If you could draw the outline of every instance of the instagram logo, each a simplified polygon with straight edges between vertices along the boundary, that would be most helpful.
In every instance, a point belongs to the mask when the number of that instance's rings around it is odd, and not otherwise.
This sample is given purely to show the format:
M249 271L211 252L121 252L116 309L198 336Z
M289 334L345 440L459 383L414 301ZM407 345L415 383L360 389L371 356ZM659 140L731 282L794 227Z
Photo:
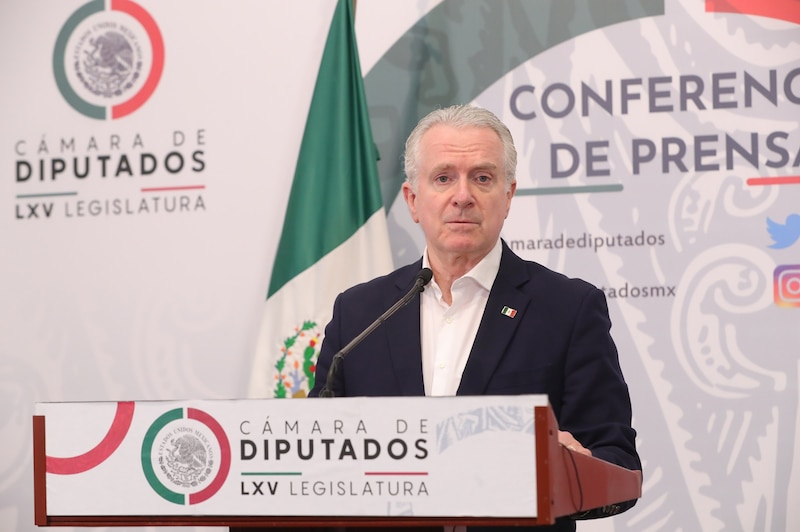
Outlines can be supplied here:
M787 307L800 307L800 265L783 265L777 267L774 272L774 301L778 306Z

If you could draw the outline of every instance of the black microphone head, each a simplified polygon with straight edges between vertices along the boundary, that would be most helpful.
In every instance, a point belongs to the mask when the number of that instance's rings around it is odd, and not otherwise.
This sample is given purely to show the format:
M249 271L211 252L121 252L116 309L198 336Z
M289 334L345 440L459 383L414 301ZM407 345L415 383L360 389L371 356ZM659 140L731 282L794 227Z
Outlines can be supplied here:
M423 268L417 276L417 282L421 282L420 287L426 286L431 280L433 276L433 271L429 268Z

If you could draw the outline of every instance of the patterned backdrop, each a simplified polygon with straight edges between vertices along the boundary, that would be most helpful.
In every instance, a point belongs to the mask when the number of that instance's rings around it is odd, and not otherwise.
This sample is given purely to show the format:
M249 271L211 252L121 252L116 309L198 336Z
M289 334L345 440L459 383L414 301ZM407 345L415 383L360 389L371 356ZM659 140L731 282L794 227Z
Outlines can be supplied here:
M623 370L630 385L645 477L642 501L622 516L581 524L579 530L800 530L800 421L798 377L800 349L800 10L795 0L664 0L591 2L587 0L358 0L356 27L395 265L416 260L424 245L400 198L402 142L419 117L434 107L469 101L491 109L509 125L519 149L518 191L502 236L522 256L598 285L608 298ZM319 62L335 1L244 0L37 1L0 3L0 66L0 251L0 531L34 531L30 420L35 402L237 398L246 395L267 286Z

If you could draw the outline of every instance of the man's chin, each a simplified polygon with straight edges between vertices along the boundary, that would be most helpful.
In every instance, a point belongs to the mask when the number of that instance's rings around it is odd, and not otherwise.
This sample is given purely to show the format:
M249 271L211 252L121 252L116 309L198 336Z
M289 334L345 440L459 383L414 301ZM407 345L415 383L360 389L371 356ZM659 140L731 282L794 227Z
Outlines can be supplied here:
M458 239L466 239L474 242L478 237L481 227L479 224L475 223L447 223L446 226L447 230L450 234L451 238Z
M443 247L448 253L469 255L487 252L491 249L491 246L486 249L486 243L476 238L459 238L455 237L448 240Z

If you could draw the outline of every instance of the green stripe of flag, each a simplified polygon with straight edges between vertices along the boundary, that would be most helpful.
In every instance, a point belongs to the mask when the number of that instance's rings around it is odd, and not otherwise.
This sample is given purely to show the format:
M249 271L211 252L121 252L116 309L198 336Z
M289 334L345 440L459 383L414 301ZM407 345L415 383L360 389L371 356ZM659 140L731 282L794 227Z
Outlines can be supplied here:
M289 201L267 296L271 296L289 281L348 239L383 205L379 185L377 166L377 151L372 137L355 37L351 0L339 0L334 14L326 43L302 141Z

